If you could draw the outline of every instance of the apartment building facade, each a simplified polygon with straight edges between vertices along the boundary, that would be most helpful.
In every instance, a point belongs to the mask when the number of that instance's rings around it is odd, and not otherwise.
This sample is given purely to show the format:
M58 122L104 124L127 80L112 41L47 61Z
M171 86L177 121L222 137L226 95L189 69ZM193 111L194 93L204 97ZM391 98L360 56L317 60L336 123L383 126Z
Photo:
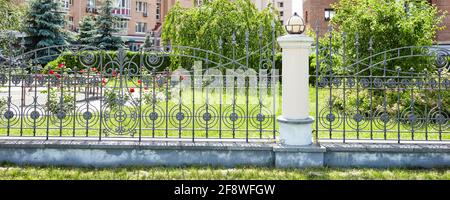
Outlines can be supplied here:
M157 43L161 34L162 24L164 19L171 7L175 4L175 0L113 0L113 4L114 8L112 14L118 18L118 22L114 26L120 31L118 33L127 46L132 50L138 50L143 43L146 35L152 32ZM79 25L84 16L90 15L95 17L100 11L101 7L103 6L104 0L62 0L68 22L67 28L76 32L79 30ZM179 0L182 6L187 7L193 6L193 0Z
M299 0L251 0L259 10L263 10L264 9L270 4L274 5L275 8L278 13L280 22L283 24L286 24L290 17L293 15L292 10L292 1L301 1Z
M318 22L321 34L326 33L327 29L328 23L335 14L335 10L332 9L331 5L339 0L303 0L303 17L308 28L315 27ZM436 5L439 9L443 11L447 11L447 16L446 16L442 25L446 26L446 30L438 31L436 38L436 42L439 44L450 44L450 0L428 0L429 3Z

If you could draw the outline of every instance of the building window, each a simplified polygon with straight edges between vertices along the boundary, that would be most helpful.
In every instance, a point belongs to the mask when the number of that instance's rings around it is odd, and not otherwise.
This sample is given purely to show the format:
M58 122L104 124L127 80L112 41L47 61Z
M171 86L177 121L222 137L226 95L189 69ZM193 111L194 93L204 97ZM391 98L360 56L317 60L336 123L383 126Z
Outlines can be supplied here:
M280 20L280 22L283 26L284 25L284 21L282 20Z
M73 0L69 0L69 4L72 5L73 5Z
M279 2L278 5L279 8L283 8L284 7L284 3L283 2Z
M116 8L111 12L114 14L120 15L124 15L129 16L131 14L130 10L131 4L131 0L117 0L116 3Z
M329 21L330 20L334 17L335 13L334 9L325 9L325 21Z
M124 30L122 29L127 29L128 27L128 21L126 20L122 20L120 21L119 21L115 23L114 24L114 28Z
M156 19L159 20L160 18L160 17L161 7L160 9L161 1L159 0L157 0L156 7Z
M282 11L280 11L279 14L282 18L284 16L284 12Z
M136 4L136 11L139 12L147 12L147 2L145 2L137 1Z
M147 30L147 23L141 22L137 22L136 25L135 30L136 28L136 33L145 33Z
M87 7L90 8L94 8L95 6L95 0L87 0Z

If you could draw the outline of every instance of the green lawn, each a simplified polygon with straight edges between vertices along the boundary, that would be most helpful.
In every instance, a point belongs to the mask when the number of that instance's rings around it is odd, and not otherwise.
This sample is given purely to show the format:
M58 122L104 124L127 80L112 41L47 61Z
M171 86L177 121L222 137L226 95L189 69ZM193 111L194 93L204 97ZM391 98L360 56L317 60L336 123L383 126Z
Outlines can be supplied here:
M280 169L253 167L243 167L227 169L226 168L196 167L177 168L159 167L105 168L88 168L54 167L19 166L8 164L0 164L0 179L10 179L23 180L36 179L40 180L45 179L73 179L108 180L112 179L127 180L175 180L179 179L206 180L245 180L249 179L264 180L320 180L324 179L339 180L347 179L358 180L423 180L450 180L450 169L369 169L365 168L357 169L331 168L286 169Z

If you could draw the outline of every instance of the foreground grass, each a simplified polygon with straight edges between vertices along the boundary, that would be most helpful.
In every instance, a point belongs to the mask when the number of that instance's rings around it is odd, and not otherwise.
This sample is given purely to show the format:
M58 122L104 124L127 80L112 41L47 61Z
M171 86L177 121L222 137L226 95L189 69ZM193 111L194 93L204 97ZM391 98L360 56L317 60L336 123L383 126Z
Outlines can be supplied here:
M223 168L199 167L172 168L160 167L103 168L91 168L53 167L17 166L3 163L0 167L0 179L30 180L65 179L69 179L108 180L112 179L117 180L175 180L179 179L206 180L245 180L249 179L264 180L344 180L348 179L355 180L446 180L450 180L450 169L370 169L366 168L356 169L330 168L287 169L280 169L253 167L242 167L229 169Z

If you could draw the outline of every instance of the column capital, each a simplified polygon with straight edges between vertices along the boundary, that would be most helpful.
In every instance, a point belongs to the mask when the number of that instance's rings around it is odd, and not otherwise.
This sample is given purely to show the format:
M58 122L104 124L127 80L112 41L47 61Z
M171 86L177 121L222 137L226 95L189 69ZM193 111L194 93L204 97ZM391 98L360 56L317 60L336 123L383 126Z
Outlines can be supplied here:
M286 49L303 48L307 48L309 49L313 46L311 46L314 41L314 39L304 34L289 34L287 35L282 36L278 38L277 39L277 40L281 48Z

